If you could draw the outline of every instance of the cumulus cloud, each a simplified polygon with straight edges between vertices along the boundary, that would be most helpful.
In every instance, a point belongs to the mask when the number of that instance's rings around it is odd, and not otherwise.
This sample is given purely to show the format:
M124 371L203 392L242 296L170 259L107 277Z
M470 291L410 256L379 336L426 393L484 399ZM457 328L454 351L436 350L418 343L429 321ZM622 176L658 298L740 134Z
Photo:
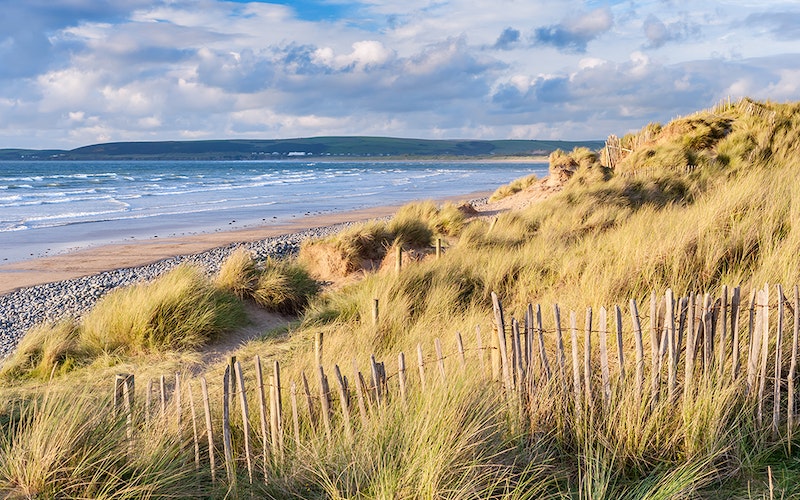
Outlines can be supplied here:
M567 18L558 24L535 28L533 37L536 44L553 46L562 51L584 53L589 43L610 30L613 25L613 16L609 8L604 7L572 17Z
M643 25L643 30L647 41L645 46L651 48L658 48L670 42L677 42L686 40L692 37L697 37L700 33L700 29L698 25L691 23L686 20L677 21L666 24L655 15L650 14L645 21Z

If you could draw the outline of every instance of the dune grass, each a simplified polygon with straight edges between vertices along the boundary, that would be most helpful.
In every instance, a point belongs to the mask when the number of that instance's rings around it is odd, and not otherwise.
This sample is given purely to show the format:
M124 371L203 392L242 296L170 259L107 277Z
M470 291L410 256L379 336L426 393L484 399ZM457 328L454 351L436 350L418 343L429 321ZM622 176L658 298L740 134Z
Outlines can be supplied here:
M396 240L428 244L439 233L452 239L444 258L419 260L402 268L367 271L362 279L312 297L299 325L286 334L250 343L234 354L250 366L254 355L281 361L283 380L298 381L302 371L315 381L314 339L322 332L325 340L322 362L328 374L337 363L353 382L352 361L366 374L369 355L385 361L391 376L396 372L397 352L405 351L408 367L419 343L430 360L433 338L441 338L446 354L455 354L454 333L459 330L474 348L477 328L487 348L492 334L491 292L501 296L508 317L521 319L528 302L541 303L550 318L552 304L559 303L566 324L567 311L646 300L670 286L679 296L691 291L717 293L722 285L742 285L745 293L766 283L800 283L800 162L795 141L800 134L800 104L744 103L713 112L701 112L666 125L652 125L621 140L632 150L613 171L597 163L597 156L581 150L556 155L557 164L573 170L562 192L521 212L502 213L495 222L445 223L451 210L423 204L406 208L392 221L358 225L324 242L337 250L326 254L340 266L381 257ZM782 436L768 440L755 422L752 396L711 376L697 381L690 396L677 406L663 397L656 403L638 401L630 389L615 389L613 405L598 404L583 414L575 411L568 387L538 381L529 399L503 398L499 383L475 368L478 351L468 350L469 370L460 371L455 357L448 357L448 385L441 384L431 364L429 389L422 393L415 378L407 405L397 402L374 410L366 425L353 416L357 440L347 439L339 413L334 416L335 437L328 443L323 430L312 431L307 415L300 422L303 445L289 444L286 456L256 467L257 475L268 479L252 487L253 496L332 498L770 498L767 467L775 471L774 498L796 496L800 475L797 435L789 451ZM246 472L239 460L239 491L230 492L224 481L211 486L207 471L188 477L175 449L174 431L155 428L135 460L119 458L125 447L123 420L94 421L93 428L113 436L101 445L114 464L100 461L81 436L84 416L56 415L52 406L31 404L0 407L3 435L0 486L11 494L53 497L60 487L74 496L94 496L88 485L98 476L104 492L126 492L119 480L136 471L148 471L132 488L150 487L152 496L249 496ZM71 357L77 348L70 339L83 337L83 326L65 326L49 345L33 336L13 372L23 385L25 369L40 376ZM215 282L200 289L254 297L265 272L242 255ZM202 370L212 384L212 400L221 401L222 362ZM29 422L64 419L66 442ZM18 450L41 448L37 440L51 442L39 455L56 456L59 462L25 459ZM152 361L146 342L126 355L137 355L132 367ZM243 437L242 422L234 417L234 441ZM55 380L67 387L70 374L56 371ZM624 338L626 355L633 358L633 339ZM177 441L185 446L190 436L188 426ZM545 347L553 360L554 340L549 336ZM377 298L379 316L373 323L372 308ZM289 409L283 409L289 439ZM46 439L29 435L35 427ZM245 381L253 388L252 368ZM307 253L319 243L303 245ZM110 391L108 381L97 390ZM109 318L96 324L115 325ZM100 397L92 405L108 404Z

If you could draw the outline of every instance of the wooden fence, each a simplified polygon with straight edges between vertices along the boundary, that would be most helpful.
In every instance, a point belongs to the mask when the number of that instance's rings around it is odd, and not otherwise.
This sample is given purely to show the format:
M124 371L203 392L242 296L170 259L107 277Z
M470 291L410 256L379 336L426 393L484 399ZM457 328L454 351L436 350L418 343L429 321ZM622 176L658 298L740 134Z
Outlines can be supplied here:
M378 408L407 402L411 390L428 391L433 384L444 384L466 370L477 370L479 380L494 380L508 400L508 410L525 422L538 397L547 397L540 389L549 387L562 391L570 403L562 407L575 420L591 413L595 407L611 409L624 389L644 408L668 401L677 411L693 398L701 384L740 388L741 397L752 400L757 431L766 440L791 442L796 425L796 380L800 301L798 287L794 287L792 300L785 298L782 286L764 287L742 300L740 288L723 287L719 296L692 294L677 299L670 289L662 297L652 293L648 315L642 316L634 299L623 312L621 307L586 309L582 329L578 324L578 313L571 310L567 329L559 305L552 308L552 328L545 330L542 307L529 303L521 320L507 318L500 299L493 293L493 332L484 334L476 327L473 346L467 349L461 332L454 333L454 352L445 352L440 338L433 339L433 355L429 346L416 345L416 369L407 366L406 353L398 353L395 370L388 374L386 364L370 356L368 373L360 372L354 359L349 380L339 365L323 368L323 338L320 332L314 342L316 367L309 378L304 371L297 380L284 380L278 360L270 361L266 380L259 355L252 360L256 387L246 387L243 362L232 357L222 379L222 408L221 420L213 409L206 379L186 380L179 374L147 381L143 403L134 404L134 375L118 374L114 384L115 411L125 413L127 438L134 441L137 430L165 419L174 419L173 428L191 438L194 465L218 482L222 471L228 484L236 485L237 471L247 469L247 480L253 483L258 468L265 472L310 439L329 442L342 437L352 441ZM233 419L240 425L234 438L230 425ZM196 400L193 386L199 381L201 397ZM788 319L793 317L793 327L788 329Z

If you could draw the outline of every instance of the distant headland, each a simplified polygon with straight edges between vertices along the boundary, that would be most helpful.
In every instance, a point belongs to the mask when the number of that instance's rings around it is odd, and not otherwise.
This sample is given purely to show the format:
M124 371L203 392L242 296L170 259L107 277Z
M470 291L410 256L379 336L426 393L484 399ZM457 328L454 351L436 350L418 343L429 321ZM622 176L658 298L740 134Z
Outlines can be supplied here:
M308 158L341 159L354 158L393 159L464 158L480 159L512 157L546 156L557 149L570 150L576 147L601 148L605 142L599 140L581 141L537 140L437 140L402 138L355 136L257 140L242 139L189 141L115 142L84 146L70 150L46 149L0 149L0 161L117 160L252 160Z

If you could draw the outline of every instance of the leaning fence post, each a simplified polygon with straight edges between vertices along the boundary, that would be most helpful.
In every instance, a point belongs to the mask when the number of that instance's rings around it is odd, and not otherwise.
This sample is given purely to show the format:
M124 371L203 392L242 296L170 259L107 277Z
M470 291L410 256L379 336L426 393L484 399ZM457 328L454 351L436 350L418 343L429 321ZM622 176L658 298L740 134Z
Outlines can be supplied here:
M357 362L354 357L352 362L355 386L360 417L363 426L366 426L368 422L367 409L365 399L364 388L362 382L363 378L358 368Z
M554 316L556 337L557 359L559 370L559 375L563 389L566 385L565 362L566 358L565 357L562 328L561 325L560 309L558 304L554 304Z
M732 380L734 381L738 378L740 369L740 331L739 326L740 304L740 289L738 286L733 289L733 293L731 303L731 321L732 343Z
M659 361L659 340L657 318L657 296L654 290L651 295L650 308L650 321L651 343L651 401L657 401L660 383Z
M537 303L535 312L539 351L546 382L550 381L552 374L545 348L543 323L542 319L541 308Z
M458 352L459 354L460 364L462 371L466 368L465 349L464 350L463 340L460 332L456 331L456 334L455 334Z
M615 312L615 328L617 340L618 361L619 367L619 379L621 383L626 379L626 372L622 329L623 331L622 317L621 308L617 305L615 305L614 314Z
M761 309L763 309L761 327L762 325L762 341L760 355L761 353L761 363L759 371L759 385L757 415L757 422L760 427L763 422L763 408L764 396L766 388L766 375L768 358L769 336L769 286L765 285L764 291L762 293L762 304Z
M250 442L250 431L248 409L243 374L241 368L240 362L236 361L235 364L235 371L238 382L239 392L241 407L246 461L247 465L249 483L253 485L253 473L252 454Z
M665 326L667 330L668 366L668 400L672 402L675 394L677 379L677 365L676 342L675 307L674 295L672 289L667 289L665 299Z
M319 381L320 385L320 397L322 408L322 416L327 438L330 443L332 440L332 435L330 417L330 403L328 386L323 367L320 365L318 368Z
M721 307L720 331L717 348L718 360L718 376L721 380L724 376L725 368L727 335L728 296L728 286L724 284L722 288Z
M200 467L200 450L199 443L197 419L195 405L192 388L191 384L188 384L188 391L191 415L192 420L193 440L195 456L195 466L196 472Z
M206 380L204 376L200 377L205 417L207 440L208 440L209 460L212 483L216 483L216 469L214 447L214 443L210 402Z
M344 424L346 436L348 440L352 440L353 436L350 418L349 405L347 390L345 383L338 365L334 365L334 372L336 377L339 394L342 413L342 419Z
M508 363L508 359L505 332L505 324L502 305L496 293L492 292L491 297L492 297L496 326L499 351L503 376L504 386L507 394L511 393L513 389L511 381L511 375Z
M295 449L298 450L301 445L300 433L299 416L297 397L297 387L295 382L292 382L290 388L292 414L293 428L295 440Z

